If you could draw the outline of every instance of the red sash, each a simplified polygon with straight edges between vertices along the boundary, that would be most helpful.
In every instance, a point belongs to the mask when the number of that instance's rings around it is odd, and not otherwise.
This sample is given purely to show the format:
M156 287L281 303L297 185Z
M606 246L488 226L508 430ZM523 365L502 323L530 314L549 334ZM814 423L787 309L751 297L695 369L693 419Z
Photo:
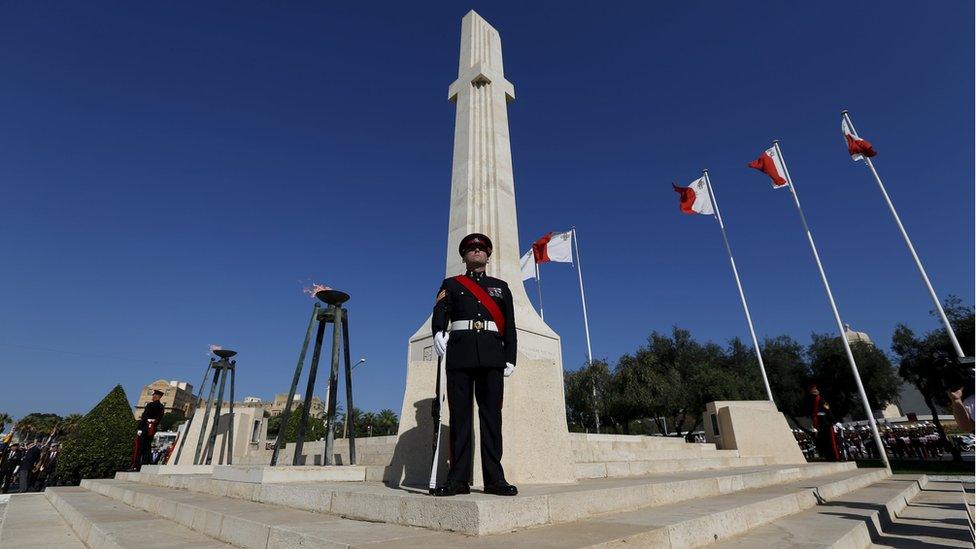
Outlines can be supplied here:
M464 275L459 275L453 278L471 292L475 297L487 310L498 328L499 334L504 335L505 324L505 320L501 310L491 297L487 294L483 288L470 278Z

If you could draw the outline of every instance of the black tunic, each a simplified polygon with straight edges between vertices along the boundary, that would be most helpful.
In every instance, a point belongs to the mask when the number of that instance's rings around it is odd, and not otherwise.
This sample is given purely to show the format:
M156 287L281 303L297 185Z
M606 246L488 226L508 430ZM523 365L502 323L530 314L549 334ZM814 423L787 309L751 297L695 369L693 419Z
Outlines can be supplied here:
M148 424L148 420L155 420L158 422L164 414L165 408L161 402L153 401L147 403L140 419L140 427L144 432L147 428Z
M506 282L480 273L469 272L465 274L480 285L499 307L505 320L505 334L484 330L463 330L452 332L448 342L446 370L478 368L504 368L506 363L516 364L517 340L512 294ZM448 329L450 322L466 320L493 320L492 316L470 291L453 278L443 280L434 306L431 325L434 333Z

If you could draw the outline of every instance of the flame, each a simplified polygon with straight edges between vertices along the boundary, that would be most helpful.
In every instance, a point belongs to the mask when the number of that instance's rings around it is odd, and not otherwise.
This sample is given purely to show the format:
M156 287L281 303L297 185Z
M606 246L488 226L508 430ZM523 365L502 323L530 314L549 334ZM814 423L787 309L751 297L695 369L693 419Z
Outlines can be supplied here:
M315 298L315 294L320 291L326 290L330 290L333 288L317 283L313 283L311 287L307 287L303 288L303 292L313 298Z

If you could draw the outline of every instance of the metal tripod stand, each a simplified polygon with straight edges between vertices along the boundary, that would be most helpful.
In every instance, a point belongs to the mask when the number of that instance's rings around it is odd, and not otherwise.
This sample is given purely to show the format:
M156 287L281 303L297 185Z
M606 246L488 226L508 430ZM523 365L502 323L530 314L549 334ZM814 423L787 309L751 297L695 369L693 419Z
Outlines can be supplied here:
M211 464L214 450L225 388L228 376L230 377L229 424L228 433L224 440L227 450L225 464L232 464L233 444L235 375L236 369L236 361L228 360L237 354L234 350L217 349L212 352L217 355L218 359L211 359L207 373L213 370L213 376L194 456L194 464ZM204 439L206 434L215 392L217 392L213 421L205 448ZM189 433L189 421L185 432ZM206 382L207 374L205 374L203 386ZM216 391L219 383L219 392ZM203 389L201 385L201 394Z
M352 381L349 344L348 311L341 306L351 296L338 290L319 290L314 296L329 306L324 311L318 303L314 305L296 367L284 410L281 417L280 426L270 464L275 467L283 443L297 387L300 380L313 327L317 328L301 416L298 424L296 442L292 465L300 464L315 383L326 327L329 323L333 324L330 374L327 392L326 417L325 421L326 433L325 454L322 461L323 465L333 465L335 420L337 399L337 387L339 375L339 361L340 343L343 351L346 383L346 395L347 415L353 412ZM355 436L349 437L350 464L356 464Z

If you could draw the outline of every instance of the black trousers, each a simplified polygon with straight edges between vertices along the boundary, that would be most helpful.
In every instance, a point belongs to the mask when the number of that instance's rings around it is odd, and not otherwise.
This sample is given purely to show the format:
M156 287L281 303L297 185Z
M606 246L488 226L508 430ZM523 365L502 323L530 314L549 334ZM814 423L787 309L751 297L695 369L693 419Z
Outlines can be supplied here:
M502 368L453 369L447 372L447 390L450 419L451 462L447 481L452 484L469 484L472 478L473 454L472 444L473 412L473 398L477 400L479 409L482 469L485 485L501 484L506 482L501 463L502 453L502 409L504 378Z

